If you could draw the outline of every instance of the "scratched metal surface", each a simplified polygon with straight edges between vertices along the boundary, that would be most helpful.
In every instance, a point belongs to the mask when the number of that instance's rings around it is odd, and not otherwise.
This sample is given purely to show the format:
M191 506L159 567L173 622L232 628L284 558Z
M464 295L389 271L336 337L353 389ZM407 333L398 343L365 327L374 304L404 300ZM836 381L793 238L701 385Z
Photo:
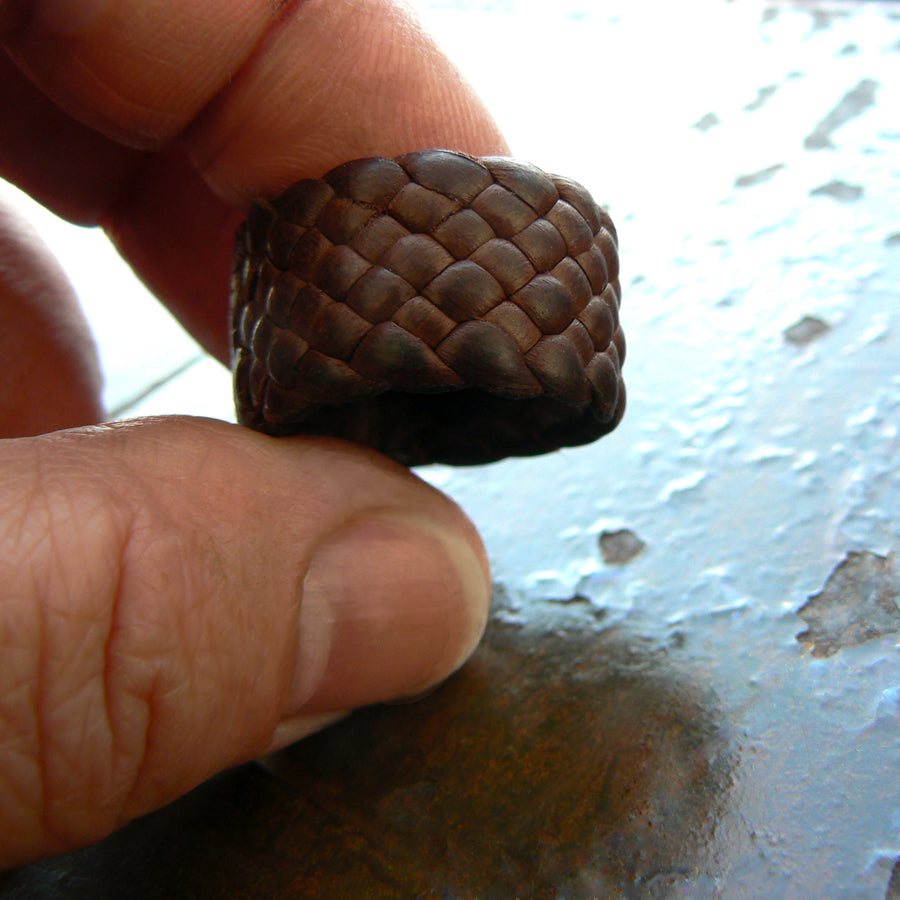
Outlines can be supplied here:
M656 758L672 776L647 782L604 841L627 835L635 865L617 875L582 874L556 889L557 897L590 897L599 884L608 896L892 898L900 895L900 792L900 438L900 4L890 2L669 4L564 0L552 6L525 0L418 0L421 14L494 111L518 156L582 181L609 206L621 237L629 408L620 430L594 446L474 469L429 468L421 473L462 503L486 537L497 585L496 635L559 612L567 629L598 636L598 653L647 659L654 677L617 689L620 703L646 719L646 742L660 741L659 710L688 692L691 721L717 737L690 745L716 776L691 780L689 759L670 747ZM74 278L99 329L111 407L139 413L180 411L229 416L229 377L164 320L124 273L112 288L83 260L99 246L97 236L71 232L31 210ZM266 781L259 825L245 804L245 831L277 845L295 823L283 794ZM670 834L659 840L633 824L677 783L691 783L687 798L705 817L669 815ZM8 896L51 896L61 870L48 867L6 887ZM303 750L264 769L299 790ZM109 294L130 296L132 312L110 325ZM130 338L139 317L148 340L136 351ZM128 872L127 856L90 872ZM472 667L490 671L494 642ZM172 812L160 827L176 828L185 820ZM461 887L439 896L472 896Z

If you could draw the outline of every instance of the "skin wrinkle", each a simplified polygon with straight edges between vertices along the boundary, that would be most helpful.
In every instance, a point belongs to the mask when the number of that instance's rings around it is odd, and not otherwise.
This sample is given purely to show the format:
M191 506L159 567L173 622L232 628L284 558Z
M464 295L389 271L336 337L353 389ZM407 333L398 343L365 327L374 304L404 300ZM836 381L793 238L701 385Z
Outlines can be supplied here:
M207 635L204 615L216 617L226 605L235 609L234 631L242 635L240 613L248 614L244 601L235 604L228 585L248 581L242 571L230 579L215 541L193 525L197 510L193 507L167 525L154 522L147 524L147 534L170 531L174 539L145 547L133 564L137 572L149 569L170 574L163 588L167 594L178 593L183 599L166 601L181 611L178 620L169 624L180 633L174 644L176 655L170 655L157 670L147 695L150 726L146 739L143 764L135 780L136 784L124 806L123 821L131 817L128 810L141 807L140 796L153 789L155 770L165 768L166 758L174 751L160 737L182 707L202 704L201 697L191 693L191 684L226 684L240 674L254 682L263 677L260 666L237 666L237 673L221 669L232 654L221 652L220 642ZM183 477L193 480L208 468L220 466L212 449ZM253 748L265 747L276 724L277 711L273 706L263 737L253 737ZM205 561L192 578L188 559ZM216 597L217 611L200 601L200 597ZM246 683L237 677L234 690L247 691ZM207 654L204 648L210 641L220 654ZM285 652L292 646L286 629ZM221 725L223 716L210 716L217 724ZM125 555L125 566L130 566L129 554ZM155 586L147 584L143 589L153 591ZM183 678L186 671L191 673L190 681ZM213 486L217 479L206 477Z
M57 810L66 807L64 785L79 785L95 799L99 807L117 805L123 773L122 760L134 752L134 740L126 752L116 734L121 730L122 714L110 706L108 696L123 696L105 685L113 669L105 667L108 659L104 652L96 660L101 667L95 670L90 664L73 691L63 698L51 696L48 685L71 680L60 674L60 665L74 666L80 672L79 648L63 643L73 632L67 610L69 602L91 589L92 576L78 586L66 577L72 567L65 564L74 549L61 536L84 535L100 541L101 553L86 556L108 564L117 544L108 543L112 521L108 513L119 508L110 498L94 472L55 473L49 481L42 464L43 454L52 452L50 440L39 440L34 443L32 484L46 488L44 493L35 489L33 496L41 500L42 533L33 536L29 555L32 560L29 573L33 595L44 599L35 610L40 626L35 732L41 772L48 778L41 786L41 828L62 848L70 845L72 834L82 833L82 825L60 820ZM93 622L80 622L74 633L83 635L89 644L95 641L97 626L114 635L118 614L117 591L111 590L108 602L99 597L100 613ZM107 740L97 729L85 732L85 721L102 722L105 717L95 715L97 702L104 707L108 729ZM100 484L99 496L92 506L103 515L84 515L83 487L96 494ZM95 753L98 739L105 744L102 754ZM58 601L56 615L51 608L53 597ZM112 527L121 537L123 529Z
M447 130L443 124L447 119L465 125L437 141L442 144L469 144L472 152L504 152L501 140L476 145L476 111L459 114L474 94L456 70L444 60L431 39L420 30L416 16L407 7L378 0L351 3L352 14L334 10L320 0L306 0L316 10L309 18L283 16L277 28L269 28L231 81L182 134L193 164L217 195L234 205L246 206L251 199L280 190L299 177L316 176L349 157L395 155L435 141L434 133ZM270 139L253 158L254 182L246 183L245 167L238 164L250 153L248 121L253 123L252 133L265 133ZM286 60L292 52L310 56L298 82ZM336 117L340 96L358 97L353 114ZM358 54L335 65L341 44L361 48ZM385 115L391 115L393 132L389 143L383 143ZM267 101L272 95L284 98L279 106ZM293 154L277 153L280 145L291 147ZM475 103L484 124L488 115ZM327 77L310 77L322 68Z
M58 710L58 700L51 695L55 682L52 670L54 646L51 611L48 601L55 593L54 572L65 568L64 557L58 551L58 545L54 538L54 513L48 492L44 489L47 483L44 462L45 443L38 441L34 446L33 460L34 470L34 498L40 510L41 533L33 536L35 542L30 553L29 580L33 586L28 595L37 598L36 609L38 618L36 714L34 718L37 744L41 794L39 819L41 831L61 849L67 846L65 829L54 815L53 806L59 795L54 789L65 745L61 746L58 729L53 726ZM23 521L34 522L36 517L33 506Z
M22 678L23 688L27 686L24 702L9 710L8 714L0 718L0 726L4 725L13 733L21 729L26 737L25 743L30 745L30 769L17 778L11 768L4 766L4 783L10 787L17 796L31 797L36 793L42 809L45 790L39 753L41 749L38 699L40 690L38 660L33 659L34 648L40 646L28 625L40 625L40 616L37 621L12 622L12 632L21 636L23 643L23 648L32 664L23 667ZM25 527L29 519L4 514L0 521L19 524L17 533L13 534L8 528L3 537L2 546L12 551L8 558L23 560L27 557ZM25 491L24 503L15 499L14 491L10 491L10 508L22 505L27 513L32 509L33 502L38 496L37 491ZM22 802L20 806L22 815L29 820L33 819L33 803ZM8 602L15 602L17 594L9 588L17 584L13 578L6 581ZM21 721L20 717L24 711L29 721ZM30 743L26 740L29 734L34 738ZM0 635L7 637L5 626ZM31 476L29 484L37 484ZM21 563L15 571L21 571Z
M199 149L193 135L202 130L206 120L216 118L218 109L226 104L227 96L233 95L247 77L248 71L264 63L270 56L270 49L290 20L286 11L262 32L251 50L229 79L181 131L180 139L188 149L188 157L200 175L209 184L208 173L215 171L217 162L238 139L242 131L242 124L239 118L230 129L223 130L219 127L218 147ZM314 133L320 132L318 119L324 119L324 104L319 104L320 112L317 118L309 117L308 110L315 108L317 97L329 95L330 89L323 79L317 79L304 93L301 99L292 95L291 113L297 119L311 119L308 130ZM239 182L222 185L228 193L242 192L243 186ZM283 71L280 76L289 90L290 73ZM283 160L290 163L295 162L292 154L285 153ZM269 85L272 93L277 93L279 89L277 82ZM280 116L270 125L270 129L277 127L281 120ZM243 206L249 206L250 197L244 200ZM269 167L278 171L281 166L273 167L270 159ZM267 132L266 124L262 123L261 131ZM220 196L222 191L213 187L214 192Z
M204 32L194 39L196 23L191 16L180 16L182 28L168 28L160 37L168 43L143 42L137 46L111 47L108 57L91 53L92 41L108 39L106 33L121 27L128 41L135 27L134 22L122 23L113 3L108 5L83 32L55 28L52 21L31 29L19 29L21 42L29 54L34 53L34 31L39 29L38 39L45 34L58 52L69 52L69 65L76 75L77 93L68 95L70 112L78 119L88 121L108 136L127 146L143 150L159 150L173 143L189 121L211 96L215 95L234 73L223 70L191 70L191 79L186 86L182 77L168 78L169 73L182 74L185 60L199 54L209 59L229 57L238 51L239 43L228 47L228 30L221 29L217 36L226 50L217 56L208 52L215 44L216 32ZM119 83L103 69L104 62L116 58L116 50L120 60L111 71L141 68L158 73L157 82L166 86L149 100L142 94L140 81L125 78ZM200 101L198 108L192 111L179 108L186 89ZM24 62L23 67L34 74L38 83L43 83L42 73L54 68L41 66L30 67ZM48 85L51 93L56 92L55 74L51 74ZM138 8L131 13L139 16L145 14ZM234 65L239 68L242 60L236 59ZM135 61L144 61L144 66L135 65ZM86 105L83 95L92 98ZM187 42L195 40L194 48Z
M242 72L275 32L288 20L292 11L306 5L307 0L286 0L275 7L282 6L278 14L258 36L254 44L250 46L244 58L201 108L195 111L192 119L182 126L179 133L170 139L166 144L156 148L162 150L164 146L185 148L187 155L198 174L217 196L221 197L223 187L226 195L224 201L233 205L233 200L227 199L227 195L238 196L247 192L238 175L232 182L221 185L218 192L208 178L208 167L198 162L194 154L189 151L191 133L210 108L220 102L221 95L236 82L240 80ZM123 180L117 193L110 198L107 208L98 214L98 219L105 231L114 237L117 219L121 210L127 217L127 211L134 199L140 196L143 191L147 171L152 167L152 157L146 156L137 161L129 177ZM216 340L209 341L200 340L209 349L218 349ZM246 197L243 207L249 207L250 198ZM293 157L285 156L286 160L293 162Z
M292 620L294 633L299 633L298 625L303 601L303 586L309 566L318 545L310 545L293 578L291 594L295 599L294 610ZM331 509L327 497L319 498L307 496L305 500L311 521L318 521L326 517ZM278 723L272 724L272 732L265 741L256 746L248 747L248 757L254 756L268 747ZM286 679L282 687L278 708L283 709L291 687L290 681ZM253 574L245 569L238 573L237 582L246 586L252 584ZM286 641L281 655L288 658L296 656L296 647L293 641ZM256 492L257 500L264 505L268 504L269 489L267 484L264 490ZM292 672L296 663L294 659L288 659L280 667L282 671ZM255 465L259 464L258 457L248 457L247 462ZM265 592L265 586L261 584L259 590L260 595ZM244 539L236 536L232 540L239 542ZM253 687L256 694L256 678ZM318 506L318 513L313 512ZM243 454L243 444L240 450Z
M318 540L311 544L303 565L298 571L295 581L295 595L297 599L297 632L300 633L300 625L303 608L306 597L305 584L312 563L321 548L331 540L334 534L343 531L353 522L386 507L373 506L349 511L341 518L330 524L330 528L322 531ZM328 666L328 660L331 650L334 620L333 611L329 609L329 617L323 634L321 620L317 625L324 638L327 632L328 650L317 662L317 670L311 678L308 670L305 675L302 693L306 695L300 700L296 697L292 698L295 706L305 706L314 695ZM287 706L288 694L291 689L296 690L295 675L291 682L286 683L281 706L284 710ZM309 670L309 660L304 658L303 662ZM294 662L294 669L300 660Z
M170 125L163 129L144 126L142 130L126 130L115 122L109 124L109 135L125 147L141 151L157 152L184 144L184 137L211 104L215 103L221 93L239 78L248 61L256 56L258 49L281 24L290 17L292 11L306 5L307 0L275 0L273 6L274 16L249 47L244 55L200 107L193 111L191 118L178 124L177 129L173 132ZM151 161L149 156L140 156L135 159L129 175L122 178L117 190L109 197L105 208L96 213L94 218L102 224L114 218L116 209L127 205L128 198L138 193L144 174ZM165 111L166 104L161 102L155 107L128 96L96 75L82 60L77 60L78 70L90 77L97 88L97 96L118 98L124 106L132 110L150 112L152 119L160 110ZM33 4L28 4L31 14L17 31L25 32L33 15ZM10 53L28 73L30 68L19 60L19 53ZM176 83L171 90L174 94L181 88ZM130 121L140 120L142 116L133 116ZM202 168L197 167L198 174L203 175ZM76 111L73 118L81 121Z
M54 838L59 846L59 840L48 820L48 731L46 721L47 693L47 663L46 652L47 646L46 615L41 593L37 591L29 595L38 597L36 609L38 631L37 636L37 645L35 709L34 724L36 745L38 753L39 824L43 834ZM35 520L34 506L39 504L45 507L46 498L40 488L42 481L42 459L39 444L34 448L33 471L33 491L29 492L32 503L26 503L22 517L23 529ZM30 575L33 579L34 564L29 567ZM38 548L36 544L33 553Z
M139 98L128 97L114 85L106 82L80 59L77 64L79 70L91 80L96 86L96 96L104 96L114 98L117 102L117 118L127 117L128 121L135 121L144 118L140 113L159 113L148 104L141 102ZM146 151L160 149L168 141L158 142L152 135L144 134L126 134L121 132L117 134L113 131L113 136L122 143L134 149ZM127 112L120 111L124 108Z
M56 776L75 773L79 764L91 779L69 779L69 785L53 784L82 808L70 816L58 806L40 805L59 840L80 829L76 842L83 843L88 829L107 830L196 784L199 769L218 768L241 760L216 756L215 745L263 750L264 738L274 735L279 701L288 696L290 666L282 664L296 652L289 624L299 617L301 588L313 551L306 552L310 537L334 526L333 516L344 515L350 501L345 497L342 476L354 483L353 502L365 506L428 504L421 485L413 489L398 479L395 465L356 451L351 455L340 441L328 455L326 441L306 449L303 442L284 442L277 448L218 426L193 425L230 446L216 448L202 462L203 478L210 483L208 492L182 497L182 489L188 489L174 473L183 462L168 450L185 447L171 431L165 442L159 441L160 429L172 428L171 421L149 421L121 436L120 469L112 472L95 468L87 534L77 534L85 526L84 516L73 522L77 489L62 507L52 510L57 522L55 548L34 543L35 560L59 556L65 527L76 531L72 552L100 546L102 558L90 571L96 580L111 562L102 594L95 592L91 602L102 608L102 615L91 625L91 640L99 641L96 681L83 691L67 692L67 715L81 703L93 713L101 710L99 729L107 732L106 756L85 759L93 734L83 719L58 734L61 739L51 746L43 744L46 732L29 729L29 735L39 734L44 753L68 753L67 760L59 760ZM281 581L263 578L265 565L284 569L286 554L292 551L283 541L279 558L272 555L279 545L278 534L238 537L240 521L213 515L218 506L246 499L258 471L258 479L269 486L252 503L236 506L248 519L257 519L269 499L294 544L304 546ZM405 65L425 75L397 81L405 91L408 84L416 88L418 97L438 96L453 112L465 104L446 103L452 89L434 84L436 71L447 79L447 73L422 51ZM297 475L301 461L328 475L321 487L314 477L301 480L301 492L288 492L294 496L293 505L280 496L267 472L275 465L283 474ZM385 144L402 143L404 136L416 135L415 123L386 123L369 112L369 126L385 134ZM243 625L261 619L254 603L269 601L277 609L272 619L288 624L269 638L270 629L257 628L252 636ZM55 698L47 691L52 659L43 657L45 680L40 702L31 704L44 712L43 722L53 722ZM295 11L315 9L315 0L274 3L285 27L293 20ZM49 616L43 626L42 648L56 640L62 646L64 618ZM418 45L408 30L397 29L399 40L384 64L396 67L403 46ZM216 450L222 449L221 462L232 462L242 470L232 479L208 477L218 467ZM77 569L62 569L60 585L70 592L89 587L80 581ZM180 621L177 607L179 595L197 601L179 633L171 627ZM48 588L49 567L36 564L33 573L38 594L45 598ZM320 159L335 155L335 146L317 134L309 146L321 146ZM84 476L84 467L70 463L66 471L55 470L57 489L65 476ZM252 163L232 176L241 191L249 190L241 178L257 178ZM167 751L185 751L187 771L173 771L173 754ZM464 132L452 121L447 127L447 141L466 140ZM380 473L393 479L396 496L377 488ZM97 428L90 440L110 448L110 434ZM111 501L116 509L107 518L97 516L100 500ZM80 449L96 465L115 454L91 456L87 443ZM198 600L200 594L213 594L215 602L204 612ZM131 516L132 506L150 506L149 517ZM198 569L189 575L188 557L198 552ZM241 543L248 553L232 554L229 541ZM177 740L166 741L166 722L179 734ZM141 234L149 250L158 254L160 247L147 239L149 232ZM253 666L263 648L268 667ZM189 469L197 462L197 454L185 453ZM164 635L166 655L160 659L156 652ZM127 797L120 812L113 808L121 796ZM31 611L29 617L37 628L39 611ZM145 169L134 171L133 178L146 179ZM19 791L28 784L27 776L16 781ZM85 797L102 808L85 809ZM370 9L388 6L372 3L355 4ZM427 115L411 100L420 121ZM185 726L199 721L198 731L190 733ZM482 123L476 113L459 118ZM197 681L196 689L186 682L185 672ZM473 143L486 139L470 129ZM205 693L220 686L224 688L223 695ZM399 103L397 116L411 115ZM136 460L135 472L126 471L126 464ZM377 87L364 100L377 100ZM211 710L202 708L211 697L215 705ZM239 709L241 700L235 693L250 694ZM222 634L230 619L233 634ZM186 518L183 507L190 507L194 517ZM22 530L22 541L36 536ZM159 168L171 177L173 166ZM472 527L453 521L454 529ZM247 725L246 731L239 729L241 716ZM113 495L118 483L124 496ZM146 183L133 189L153 190ZM168 585L159 569L167 569ZM117 822L108 822L111 814L117 814ZM71 646L61 648L79 656ZM399 153L406 147L387 147ZM186 146L181 135L174 142ZM44 845L39 852L53 852ZM203 744L203 753L195 752Z
M97 97L114 98L119 101L118 106L136 110L152 111L151 107L126 96L113 85L109 85L88 66L83 59L69 58L74 72L81 73L94 85ZM111 128L109 123L103 123L108 126L103 131L123 145L140 150L155 150L160 148L160 143L135 131L127 131L119 127ZM15 51L8 51L15 62L29 77L36 78L36 83L41 83L34 69ZM85 117L77 106L67 111L76 121L83 121Z
M157 735L167 722L165 697L179 689L177 678L164 673L166 668L178 669L169 657L164 658L149 653L150 672L141 676L144 691L124 690L113 691L114 696L129 696L140 703L145 712L141 738L131 752L138 750L132 766L133 773L118 816L117 826L125 823L132 817L128 811L135 803L135 798L140 791L146 791L146 785L153 782L154 749L159 742ZM179 562L177 566L158 566L156 558L149 566L143 561L145 557L152 559L161 541L147 541L143 536L144 531L149 538L162 533L171 533L168 528L161 529L158 523L132 523L128 542L122 547L120 585L127 585L126 594L138 597L147 592L156 593L152 585L146 584L136 590L129 572L133 570L139 573L144 571L169 572L175 567L181 574L176 581L181 584L180 601L173 604L184 613L184 620L189 620L191 609L185 598L197 597L194 607L199 603L199 597L187 587L189 566L185 562L185 556L178 541L166 541L166 560L174 547ZM127 654L114 643L110 647L111 657L106 663L112 673L117 668L127 673L148 666L142 656L136 656L132 647ZM120 641L133 638L136 633L134 621L119 627L118 634ZM157 632L164 623L154 621L153 630ZM134 659L141 660L145 665L134 667ZM143 487L140 476L136 477L136 485ZM172 625L182 626L182 616ZM171 588L166 593L170 599L173 593ZM170 523L178 530L178 522ZM183 639L175 643L182 647ZM120 656L114 663L113 655ZM136 508L145 508L139 502ZM154 506L152 501L145 506Z
M124 748L116 726L116 720L112 710L114 699L121 696L114 686L114 669L113 660L116 650L117 639L121 637L121 611L123 606L124 580L124 567L122 563L128 556L128 550L134 535L133 521L129 519L122 537L122 550L116 570L117 576L111 598L110 626L103 653L103 685L105 716L111 739L110 751L112 760L123 757ZM132 766L132 777L124 792L125 800L121 809L126 808L129 801L135 791L142 772L146 757L147 738L149 733L150 713L149 702L144 698L142 706L144 712L142 733L136 745L140 749ZM116 827L122 825L121 812L117 816ZM132 702L143 699L132 694Z
M56 571L65 574L65 558L58 553L54 539L55 531L49 493L41 489L47 482L42 458L47 449L46 443L38 440L35 444L35 483L38 497L43 501L44 548L35 554L35 564L41 565L46 575L45 589L32 592L39 599L36 605L40 623L37 711L37 741L40 754L40 770L43 775L41 814L41 827L45 835L51 835L59 848L67 845L65 834L54 814L53 807L58 799L58 792L54 791L54 782L58 780L60 758L66 751L65 743L60 747L59 732L52 723L58 714L58 698L51 698L51 689L55 682L50 670L55 644L52 635L49 599L55 595L52 574Z
M140 709L141 735L130 734L126 741L119 738L119 748L113 759L128 759L128 764L118 781L128 774L128 784L115 789L116 826L123 824L133 817L132 810L140 806L136 797L158 781L155 772L160 765L156 747L166 745L159 737L171 722L171 709L180 707L185 686L184 674L193 670L197 681L204 680L197 660L188 661L185 651L190 643L186 635L196 614L203 611L202 597L206 589L194 583L189 562L196 558L188 541L180 539L184 532L184 522L167 515L163 525L154 516L150 521L132 524L121 551L121 570L115 607L117 611L106 660L108 691L111 696L128 702L119 704L121 710L110 710L111 721L133 720ZM136 587L131 572L140 573L147 571L166 575L164 589L166 603L157 606L158 611L178 610L179 616L149 623L152 627L148 633L139 621L127 621L120 595L147 599L159 594L161 585L147 581ZM159 642L152 637L162 629L182 632L173 648L175 655L160 656L151 649ZM146 503L137 502L136 507L153 509L156 514L163 510L136 476L134 483L150 495ZM137 671L139 686L111 686L125 674L133 680ZM136 635L146 635L144 653L132 645ZM152 538L161 534L169 536L163 541ZM134 599L130 615L134 614Z
M161 721L165 721L165 716L158 711L165 708L161 698L164 694L160 686L163 677L161 671L160 659L152 667L152 672L148 683L146 674L141 680L147 685L143 694L134 691L126 692L120 688L118 692L112 692L120 697L126 694L140 703L144 712L141 739L132 747L132 775L116 816L115 827L120 827L128 822L133 816L130 810L137 806L136 798L140 792L146 792L147 784L153 781L152 765L153 749L156 745L155 734L159 731ZM110 672L127 666L124 653L115 665L112 660L114 644L111 648L111 658L106 662Z
M27 549L33 566L19 570L19 580L47 604L37 665L43 665L39 702L33 705L41 727L15 716L12 733L23 733L48 775L40 798L33 784L38 769L17 771L15 791L4 788L6 803L19 796L32 800L21 808L31 817L16 831L47 854L80 845L181 794L221 768L259 755L286 733L277 726L293 687L302 584L320 534L331 533L345 520L396 509L403 515L433 492L396 464L338 441L274 440L217 422L186 420L157 421L167 434L135 424L86 429L1 446L13 471L28 471L0 497L33 493L39 474L45 494L33 494L36 515L14 549ZM241 552L231 558L227 541L235 541L235 524L270 514L285 524L281 542L251 529L242 532ZM287 475L328 458L332 466L327 481L301 477L297 492L281 489ZM67 558L96 560L96 565L60 571L66 536L75 538ZM90 618L74 622L59 612L78 607ZM234 478L235 467L244 463L260 477ZM28 607L28 621L37 629L41 610ZM304 548L285 566L285 553L292 545ZM205 486L195 501L190 489L200 478ZM352 484L353 508L340 501ZM259 616L259 602L267 602L270 615ZM392 489L371 474L382 471ZM303 652L307 666L315 667L313 655Z
M244 56L202 106L195 111L190 121L183 124L178 133L168 142L173 145L180 142L190 143L186 138L211 107L219 102L222 95L240 81L244 72L271 43L280 30L284 28L294 15L302 15L300 7L308 5L309 0L274 0L272 7L275 15L257 36L253 44L248 47ZM198 164L197 170L205 179L204 172L207 167ZM325 90L326 86L322 83L321 90ZM194 154L189 154L195 163Z
M182 124L177 134L171 137L166 143L171 146L181 143L190 144L186 138L210 107L218 103L221 95L235 83L240 81L242 73L255 58L261 49L290 17L291 13L306 4L307 0L272 0L272 8L275 14L268 24L257 36L253 44L248 47L245 55L202 106L195 110L190 120ZM197 165L198 173L209 183L203 174L204 170L202 166ZM192 162L196 165L193 155L189 153Z
M180 123L162 156L146 155L114 169L115 187L104 191L84 218L100 222L149 287L184 321L201 342L224 360L229 355L226 325L212 325L212 302L227 282L196 272L198 264L208 272L226 271L230 261L231 225L214 234L208 224L233 212L235 227L240 211L256 196L271 193L304 175L318 175L351 156L390 155L432 144L457 146L475 154L505 150L487 113L453 67L444 61L431 41L418 33L414 15L403 16L399 25L388 14L392 7L381 0L366 0L353 5L353 17L318 0L287 4L240 48L241 58L229 64L229 77L200 109L188 109L192 121ZM185 195L160 191L160 182L187 178L188 163L196 184L191 209L200 215L193 240L186 222L166 225L167 208ZM272 36L289 30L281 50L259 76L258 93L246 99L243 110L238 86L246 82L250 59L263 59L271 52ZM322 77L314 77L319 61L332 57L335 42L359 48L358 54L347 50L346 65L336 60ZM221 153L223 147L232 147L230 159L215 171L203 162L208 152ZM339 83L358 99L350 108L332 88ZM279 105L272 100L299 78L294 94ZM204 127L216 130L204 138L215 146L202 146ZM333 98L338 110L329 116L327 98ZM250 141L249 135L268 134L267 141ZM199 197L201 182L209 188L209 198ZM320 55L311 43L316 39L325 44ZM308 104L321 91L315 109ZM184 155L182 175L176 158ZM299 54L306 63L292 62Z

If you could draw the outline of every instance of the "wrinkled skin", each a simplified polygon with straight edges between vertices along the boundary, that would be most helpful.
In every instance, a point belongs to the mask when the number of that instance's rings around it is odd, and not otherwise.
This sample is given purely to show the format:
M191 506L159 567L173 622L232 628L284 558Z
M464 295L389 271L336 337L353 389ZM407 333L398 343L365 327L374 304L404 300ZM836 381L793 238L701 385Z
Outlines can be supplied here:
M214 421L167 418L94 428L103 418L96 350L72 292L49 253L14 214L0 216L0 339L3 362L0 412L0 620L0 867L92 842L135 816L167 802L222 769L288 743L361 704L413 693L444 678L472 651L484 626L489 584L484 549L471 524L455 505L393 462L346 444L316 439L278 441ZM72 222L103 227L141 277L209 351L224 361L228 351L227 287L233 231L252 199L356 156L400 154L423 146L450 146L475 154L505 153L505 144L475 96L402 5L384 0L273 2L269 0L212 0L188 4L167 0L14 0L0 4L0 93L7 99L0 173Z

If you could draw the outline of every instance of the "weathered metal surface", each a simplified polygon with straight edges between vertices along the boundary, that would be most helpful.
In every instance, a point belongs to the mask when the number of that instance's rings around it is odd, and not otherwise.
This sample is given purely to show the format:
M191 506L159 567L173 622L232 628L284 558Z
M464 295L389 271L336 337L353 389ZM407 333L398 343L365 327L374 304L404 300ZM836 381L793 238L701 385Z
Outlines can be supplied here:
M895 556L884 557L868 552L851 552L832 573L822 591L814 595L797 611L807 624L807 629L796 636L798 640L811 647L814 657L828 657L846 647L856 646L900 631L900 577Z
M518 156L573 174L609 205L619 227L629 353L629 412L619 430L595 446L465 471L434 467L422 473L458 499L485 535L502 601L489 643L460 675L423 703L367 712L273 761L235 770L93 848L16 874L4 896L301 897L304 879L316 897L339 897L353 874L384 896L405 898L403 877L423 896L467 897L470 890L508 900L515 884L523 898L809 898L883 900L900 892L900 655L897 632L871 628L871 604L835 571L853 554L888 560L900 550L900 8L897 3L768 3L698 0L687 17L683 4L563 0L548 17L546 3L512 0L433 0L428 18L499 118ZM492 70L498 32L519 53L542 47L544 66L518 70L515 91ZM616 75L592 126L574 136L553 126L583 113L584 86ZM599 536L625 529L644 542L641 552L621 562L604 561ZM820 656L796 636L811 628L803 616L816 607L838 652ZM574 87L570 97L546 93L550 69ZM536 130L534 116L552 101L555 115ZM166 412L174 392L140 411ZM198 395L195 412L209 411L210 398ZM828 611L854 611L841 625Z
M325 732L267 759L266 768L239 768L162 811L136 822L98 846L14 875L3 896L95 897L100 884L112 896L157 897L178 886L197 897L459 898L665 896L676 885L712 883L722 872L713 837L730 793L735 756L713 692L679 674L670 661L670 647L639 641L619 629L587 624L578 604L535 607L527 624L509 623L502 596L484 642L468 665L425 701L363 710Z
M713 695L677 675L667 664L667 647L630 644L627 633L586 627L582 617L557 613L522 626L495 620L474 661L425 703L362 712L343 725L272 759L272 770L301 790L330 832L341 835L338 866L327 866L319 889L331 897L398 896L446 898L619 896L717 876L717 859L709 851L718 816L727 799L733 761ZM347 860L349 832L355 845Z

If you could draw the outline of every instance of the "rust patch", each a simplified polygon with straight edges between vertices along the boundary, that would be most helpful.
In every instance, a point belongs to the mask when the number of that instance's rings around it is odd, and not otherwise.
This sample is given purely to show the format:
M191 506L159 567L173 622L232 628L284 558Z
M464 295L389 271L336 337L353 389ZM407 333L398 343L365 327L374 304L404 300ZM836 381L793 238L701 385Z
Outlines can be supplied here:
M845 647L856 646L884 635L900 632L900 578L895 554L884 557L867 551L849 553L831 574L821 592L811 596L797 613L807 622L808 629L797 635L798 641L811 647L813 657L829 657Z

